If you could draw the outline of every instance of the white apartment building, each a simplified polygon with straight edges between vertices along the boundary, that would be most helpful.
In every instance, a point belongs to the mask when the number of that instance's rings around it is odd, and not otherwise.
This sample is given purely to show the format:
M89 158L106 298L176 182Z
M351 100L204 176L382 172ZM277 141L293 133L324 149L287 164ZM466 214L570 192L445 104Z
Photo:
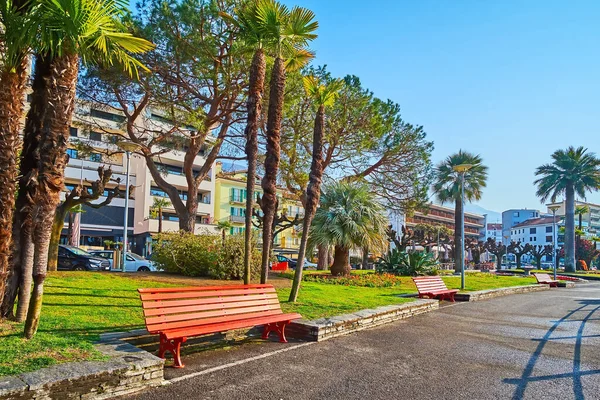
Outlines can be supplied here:
M116 144L120 135L124 135L123 128L124 116L113 110L107 110L86 102L78 102L70 133L71 137L68 151L70 158L65 174L65 184L68 190L81 181L93 182L98 179L97 168L103 165L113 170L113 178L120 178L120 189L125 193L126 156L121 152ZM129 173L130 186L134 186L133 199L129 199L128 216L128 241L132 251L141 255L146 255L150 252L152 235L158 231L158 220L151 217L151 209L155 197L169 198L154 182L143 158L132 154ZM80 245L85 248L103 248L105 241L121 242L123 238L124 210L125 199L113 199L111 204L97 209L84 206L81 216L81 234ZM216 232L213 223L214 210L215 170L214 165L207 177L200 185L198 197L199 201L195 232ZM184 155L183 150L171 150L155 158L165 180L179 189L181 198L185 201L187 197L187 182L182 170ZM166 119L156 112L148 109L141 120L145 124L152 124L152 129L169 128ZM177 215L172 207L163 208L163 231L177 231L179 227ZM79 141L99 151L84 155L77 151L75 144ZM200 169L204 163L204 150L195 157L194 166ZM60 240L65 244L67 240L67 223ZM95 203L99 203L107 199L103 195ZM108 186L114 187L116 182Z
M484 240L486 240L486 241L490 238L494 240L496 242L502 242L502 224L500 223L487 223L485 229L485 236Z
M588 211L582 214L582 229L584 232L584 237L587 239L594 237L600 236L600 205L586 202L576 201L575 204L576 210L577 207L586 206ZM565 205L565 201L561 202L547 204L548 210L548 214L552 214L551 207L559 207L556 211L557 220L564 218L566 209ZM579 223L579 215L575 215L575 226L578 227Z
M538 245L551 245L553 241L558 240L557 247L562 245L563 236L559 234L557 237L554 231L553 221L553 217L541 217L527 220L516 225L511 228L511 241L520 242L523 244ZM557 232L562 225L562 220L557 217L556 220L556 230Z

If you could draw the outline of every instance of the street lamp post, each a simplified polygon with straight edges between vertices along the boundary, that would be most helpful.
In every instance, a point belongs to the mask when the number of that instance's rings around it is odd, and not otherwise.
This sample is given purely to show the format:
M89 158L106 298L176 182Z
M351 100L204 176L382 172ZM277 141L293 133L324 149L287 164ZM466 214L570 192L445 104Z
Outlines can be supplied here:
M128 245L128 217L129 195L129 183L130 165L130 161L131 153L140 148L139 144L134 143L125 141L121 141L117 143L118 147L125 151L126 157L127 158L126 165L126 189L125 198L124 217L123 238L121 268L122 271L125 272L126 261L126 257Z
M553 233L552 237L553 259L553 279L556 280L557 278L557 268L558 258L556 248L557 241L556 222L556 211L561 207L556 205L552 205L548 207L552 212L553 216L553 229L552 227Z
M461 234L460 253L459 258L461 274L461 290L465 290L465 277L464 254L465 250L464 239L464 185L465 173L474 166L471 164L461 164L453 167L453 170L460 174L461 182L461 217L460 215Z

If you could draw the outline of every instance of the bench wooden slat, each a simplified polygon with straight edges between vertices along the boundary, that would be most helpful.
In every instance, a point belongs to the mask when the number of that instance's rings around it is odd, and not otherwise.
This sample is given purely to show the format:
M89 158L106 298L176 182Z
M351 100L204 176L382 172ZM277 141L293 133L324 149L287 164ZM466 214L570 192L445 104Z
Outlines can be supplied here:
M152 325L164 323L183 321L192 319L199 320L206 318L223 316L258 312L263 311L280 310L279 302L275 304L264 304L256 306L244 307L240 307L232 309L225 309L206 311L187 313L164 316L159 316L147 317L146 320L147 324Z
M223 323L229 321L233 321L266 317L282 314L284 313L279 309L274 310L269 310L260 312L239 314L233 314L231 315L207 318L201 321L195 320L190 320L177 322L154 324L155 325L147 324L147 330L152 333L161 332L165 332L189 327Z
M194 312L226 309L273 304L279 305L278 299L276 298L264 299L258 299L250 301L243 301L220 303L216 303L175 307L169 307L158 309L154 308L150 309L144 309L144 315L147 317L162 315L177 314Z
M227 290L231 290L239 288L248 289L273 288L273 286L269 284L256 284L242 285L237 284L233 285L211 286L201 286L179 287L157 288L139 288L138 291L140 293L177 293L191 291L206 291Z
M289 314L280 314L271 316L252 319L246 319L238 321L234 321L212 325L204 325L190 328L168 331L165 332L166 336L168 339L176 337L187 336L195 336L205 334L221 332L229 330L242 328L250 326L257 326L284 321L289 321L301 318L301 315L296 313Z
M142 304L144 309L156 309L154 308L168 309L172 307L177 307L197 305L220 304L242 301L249 301L275 299L278 298L276 293L261 293L257 294L253 294L236 296L228 296L214 297L179 300L154 300L144 301Z
M275 290L272 286L269 288L235 289L214 291L188 291L177 293L174 292L170 293L155 293L149 292L140 294L142 301L154 300L185 299L207 297L229 296L234 295L254 294L275 293Z
M454 295L459 291L454 289L448 289L444 281L438 276L429 276L425 277L414 277L412 278L418 291L419 298L426 297L438 298L442 300L446 298L454 302Z

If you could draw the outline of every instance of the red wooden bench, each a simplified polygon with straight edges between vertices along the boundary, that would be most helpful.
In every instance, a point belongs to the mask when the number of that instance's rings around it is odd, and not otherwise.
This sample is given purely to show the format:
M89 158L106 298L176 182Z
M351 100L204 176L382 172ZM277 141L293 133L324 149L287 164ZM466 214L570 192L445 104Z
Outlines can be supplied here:
M164 358L165 352L170 351L174 359L174 367L179 368L183 367L180 357L180 347L189 337L257 326L264 326L262 338L266 340L271 332L278 332L280 342L286 343L284 328L292 320L302 317L298 313L283 313L274 286L265 284L254 284L252 285L238 285L195 287L161 288L138 288L142 302L146 325L148 333L158 333L160 337L159 357Z
M553 280L550 276L549 274L541 273L535 273L532 275L534 275L536 279L538 284L547 284L551 287L558 287L559 280Z
M412 278L417 288L419 298L437 298L441 300L447 299L455 303L454 295L459 291L455 289L452 290L448 289L441 277L437 276L423 276L421 277L414 277Z

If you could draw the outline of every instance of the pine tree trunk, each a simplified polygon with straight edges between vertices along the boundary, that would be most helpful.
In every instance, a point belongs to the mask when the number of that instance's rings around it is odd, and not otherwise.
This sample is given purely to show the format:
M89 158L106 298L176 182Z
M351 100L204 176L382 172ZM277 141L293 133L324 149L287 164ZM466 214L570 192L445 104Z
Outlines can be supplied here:
M309 176L309 181L306 192L305 217L304 215L303 226L298 258L292 287L289 298L289 302L296 302L301 282L310 227L319 203L323 172L323 144L324 122L324 106L320 105L315 118L313 134L313 143L311 168Z
M265 173L261 183L263 191L261 206L264 214L263 221L263 236L262 240L263 244L261 274L261 283L266 283L269 269L272 234L272 226L277 206L277 200L276 187L280 158L280 134L284 97L286 76L284 62L279 56L275 60L271 75L270 92L266 135L267 139L265 163Z
M565 238L564 242L565 254L565 272L575 272L575 223L574 219L575 203L575 194L573 184L568 182L565 189L566 204L565 205L566 209L565 214Z
M463 205L461 200L455 200L455 219L454 242L454 254L455 272L461 272L461 268L460 263L461 259L460 254L463 248L462 243L462 236L461 227L462 229L461 218Z
M34 226L33 238L35 251L34 256L34 270L33 274L34 286L24 331L25 337L29 339L36 333L39 323L42 305L43 288L47 270L48 260L48 252L53 221L56 208L60 201L60 192L64 185L64 172L68 159L66 152L69 135L69 127L71 123L75 102L75 94L78 70L78 55L70 55L56 56L52 61L51 66L52 76L50 80L48 110L45 114L42 139L40 143L40 167L38 177L38 189L33 216Z
M317 270L327 270L329 267L329 257L328 252L329 250L327 246L318 246L317 249L318 249L318 253L317 258L318 256L317 265Z
M56 208L55 215L53 220L51 233L50 242L48 253L48 271L57 271L58 257L58 252L60 240L61 233L64 225L64 220L68 212L67 209L63 203Z
M258 130L262 109L262 103L266 66L265 56L262 49L257 49L254 55L250 69L249 84L249 90L247 104L247 124L245 130L246 143L245 152L247 157L248 165L246 188L245 227L244 246L244 283L249 285L251 277L252 231L252 215L254 199L255 183L255 179L257 164L258 140Z
M17 151L19 142L20 122L23 112L23 103L25 91L25 85L27 78L27 58L23 54L22 61L14 71L4 71L0 77L0 165L2 169L0 175L0 299L3 299L10 268L10 260L12 237L12 226L15 203L15 198L17 175Z
M349 263L349 249L339 246L335 246L334 257L333 263L331 267L331 274L334 276L345 276L350 274L351 269Z

